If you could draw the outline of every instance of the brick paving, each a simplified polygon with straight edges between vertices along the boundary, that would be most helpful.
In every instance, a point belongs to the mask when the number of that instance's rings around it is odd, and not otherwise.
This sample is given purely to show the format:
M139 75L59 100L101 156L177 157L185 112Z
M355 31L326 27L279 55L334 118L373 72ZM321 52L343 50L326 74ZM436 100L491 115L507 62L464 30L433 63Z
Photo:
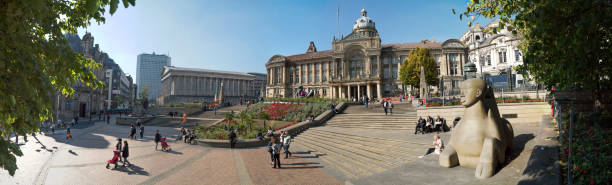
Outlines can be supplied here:
M284 159L284 154L281 158L281 169L272 168L270 161L270 156L266 148L259 148L255 149L245 149L241 151L244 161L248 169L251 178L254 184L342 184L334 178L327 174L323 168L327 167L315 162L312 162L304 157L309 156L306 154L300 154L300 151L289 150L295 153L289 159Z
M5 170L0 171L0 184L139 184L287 184L341 184L332 177L326 174L320 165L313 164L306 159L294 157L288 160L283 160L284 169L272 169L268 162L269 156L265 148L235 150L205 147L197 145L190 145L179 142L174 142L174 135L178 133L177 128L163 127L146 127L144 140L123 139L128 141L130 148L130 155L128 159L133 165L129 167L120 166L116 169L105 169L106 161L112 158L112 152L116 143L116 137L126 137L130 127L114 125L112 121L108 126L105 122L98 122L94 124L76 126L72 130L73 140L65 144L63 131L57 131L55 135L49 133L37 136L39 143L32 137L28 137L29 141L25 142L20 137L20 144L25 156L17 158L19 167L14 177L9 176ZM153 135L155 129L160 129L162 135L167 137L173 150L170 152L154 151ZM242 159L241 163L236 163L237 159Z

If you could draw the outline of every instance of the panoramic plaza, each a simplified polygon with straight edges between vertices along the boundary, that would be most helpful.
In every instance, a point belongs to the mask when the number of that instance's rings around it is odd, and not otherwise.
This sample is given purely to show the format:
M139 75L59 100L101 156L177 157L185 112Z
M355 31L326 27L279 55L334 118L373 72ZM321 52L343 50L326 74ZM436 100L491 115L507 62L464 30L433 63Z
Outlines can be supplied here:
M109 0L43 1L4 0L0 4L0 99L0 185L97 184L208 184L221 185L298 184L389 185L404 184L511 185L612 184L612 62L612 20L612 3L608 0L569 1L445 0L432 2L408 1L345 1L287 2L238 0L224 1Z

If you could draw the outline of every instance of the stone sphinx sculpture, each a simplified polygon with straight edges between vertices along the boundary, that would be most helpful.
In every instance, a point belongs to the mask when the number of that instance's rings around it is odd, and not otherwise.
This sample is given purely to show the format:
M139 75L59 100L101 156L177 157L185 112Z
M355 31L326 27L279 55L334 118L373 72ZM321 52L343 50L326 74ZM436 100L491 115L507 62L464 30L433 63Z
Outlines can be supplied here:
M462 97L462 105L466 107L464 115L458 125L453 129L449 144L439 156L439 164L444 167L453 167L458 165L476 168L475 172L475 176L480 179L491 177L495 172L497 167L504 164L506 159L506 155L510 154L512 149L514 133L511 124L505 119L500 117L492 89L486 85L484 81L480 79L471 79L463 81L460 86Z

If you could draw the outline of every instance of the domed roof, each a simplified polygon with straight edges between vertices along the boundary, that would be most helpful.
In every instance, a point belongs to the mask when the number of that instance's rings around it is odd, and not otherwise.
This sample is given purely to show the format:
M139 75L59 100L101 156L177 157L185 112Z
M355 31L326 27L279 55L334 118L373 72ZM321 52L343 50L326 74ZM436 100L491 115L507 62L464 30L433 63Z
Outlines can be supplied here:
M356 20L354 24L353 30L363 28L370 28L375 29L375 23L371 18L367 17L367 11L364 9L362 9L361 12L361 17Z

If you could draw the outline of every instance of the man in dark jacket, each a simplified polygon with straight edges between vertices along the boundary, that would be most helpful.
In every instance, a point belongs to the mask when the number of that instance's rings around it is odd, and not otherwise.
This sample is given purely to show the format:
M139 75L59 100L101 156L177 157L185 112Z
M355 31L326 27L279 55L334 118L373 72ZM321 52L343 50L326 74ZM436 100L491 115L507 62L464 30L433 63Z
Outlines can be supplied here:
M156 130L155 138L154 140L156 144L155 149L156 151L158 147L158 143L159 143L161 139L161 134L160 136L159 130Z
M143 139L144 131L144 126L140 126L140 139Z
M234 148L236 140L235 141L236 137L236 133L232 130L230 134L229 133L230 144L230 148Z

